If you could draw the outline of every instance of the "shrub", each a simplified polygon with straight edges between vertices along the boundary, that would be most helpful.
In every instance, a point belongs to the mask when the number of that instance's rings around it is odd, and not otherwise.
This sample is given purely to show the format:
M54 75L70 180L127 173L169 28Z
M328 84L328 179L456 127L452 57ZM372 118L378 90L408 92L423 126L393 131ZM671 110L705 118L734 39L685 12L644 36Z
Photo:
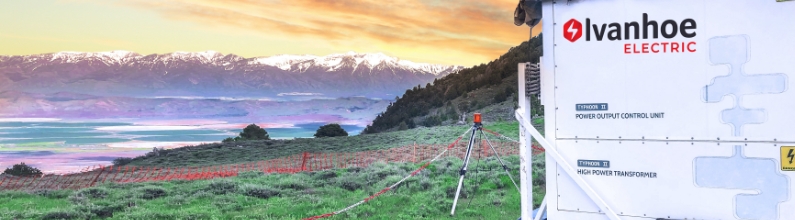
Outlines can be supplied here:
M133 160L133 158L124 157L121 157L114 159L112 162L114 166L121 166L126 165L132 162Z
M327 171L323 171L317 172L315 178L319 180L326 180L337 177L337 173L333 171L331 171L325 170Z
M88 189L83 189L77 192L76 194L82 197L85 197L93 199L102 198L106 198L109 194L107 190L103 188L86 188Z
M214 205L222 211L226 212L231 211L239 211L243 209L242 205L238 203L234 197L230 196L220 196L222 197L218 197L214 200L213 205Z
M264 176L264 173L262 172L256 171L252 171L250 172L243 172L238 174L237 178L247 179L251 179L258 178Z
M141 193L141 198L149 200L159 198L167 195L167 193L165 189L161 187L155 187L149 186L151 187L146 187L141 189L142 195Z
M214 196L215 195L211 193L206 191L198 191L191 195L191 198L195 199L210 198Z
M351 167L347 169L348 172L353 173L357 173L363 170L361 167Z
M74 204L80 205L83 204L87 204L88 202L88 198L83 194L76 193L68 197L68 200Z
M43 189L45 190L37 190L33 192L33 194L45 197L52 199L61 199L68 198L72 193L72 191L68 190L49 190Z
M498 189L501 189L505 187L506 186L502 179L503 178L492 178L491 180L495 185Z
M274 189L266 187L248 186L244 189L245 195L258 198L264 199L268 199L268 198L280 195L280 192Z
M234 193L237 189L237 183L226 180L221 180L219 181L215 181L209 184L207 189L214 194L219 195L231 193Z
M445 191L447 198L451 198L451 199L455 197L455 192L456 194L457 187L447 187ZM465 191L465 188L462 188L459 195L460 198L468 198L468 194L466 189Z
M55 210L57 211L52 211L46 214L41 218L44 220L51 220L70 219L86 219L86 215L84 213L80 213L72 210Z
M41 176L42 172L37 168L27 165L23 162L22 163L13 165L11 168L8 168L2 173L15 176L25 177L36 176Z
M351 180L345 179L340 182L340 187L347 190L352 191L354 191L362 188L362 185L357 182Z
M333 137L344 136L348 136L348 134L339 124L333 123L331 124L324 125L320 127L319 127L314 135L314 137L318 138L325 137Z
M118 205L110 205L106 206L97 206L91 209L90 208L90 212L97 216L101 218L106 218L113 217L113 213L118 211L122 211L125 207Z
M98 204L89 204L77 206L75 208L77 212L82 213L90 213L97 216L101 218L107 218L112 217L115 212L123 210L125 206L117 203L115 204L103 203Z
M427 190L431 188L431 184L429 180L427 178L423 178L420 182L420 186L423 190Z
M297 180L293 177L291 177L286 180L275 185L279 188L283 189L302 190L309 188L308 184L305 182Z
M403 122L401 122L398 127L398 130L403 131L403 130L407 130L409 128L405 121Z
M229 137L224 139L223 138L222 143L230 143L235 141L235 138L231 137Z
M169 198L168 199L167 204L173 207L179 207L183 205L188 203L188 201L184 196L180 195L176 195Z
M268 132L264 129L260 127L255 124L249 124L241 133L240 131L239 137L243 139L250 140L270 140Z

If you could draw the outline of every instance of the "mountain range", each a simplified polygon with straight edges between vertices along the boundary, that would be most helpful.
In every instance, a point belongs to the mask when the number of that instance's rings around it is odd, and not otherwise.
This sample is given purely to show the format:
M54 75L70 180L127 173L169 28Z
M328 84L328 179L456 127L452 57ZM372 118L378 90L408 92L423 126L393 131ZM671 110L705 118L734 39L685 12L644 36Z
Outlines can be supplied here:
M383 99L391 99L404 93L406 89L431 82L435 79L462 70L461 66L439 65L413 62L377 53L347 53L324 56L304 55L280 55L265 57L246 58L232 54L225 55L214 51L142 55L130 51L93 52L65 52L20 56L0 56L0 91L13 91L40 94L49 94L64 92L97 96L136 97L142 98L163 97L222 97L234 99L259 98L289 100L317 98L360 97Z
M77 121L98 119L129 120L160 120L160 121L193 119L225 121L229 123L266 123L296 124L322 122L335 122L364 127L380 112L387 107L390 101L356 97L329 99L319 99L299 101L279 101L248 99L236 100L227 100L208 98L201 99L167 98L106 97L64 92L49 94L37 94L12 91L0 92L0 118L60 118Z

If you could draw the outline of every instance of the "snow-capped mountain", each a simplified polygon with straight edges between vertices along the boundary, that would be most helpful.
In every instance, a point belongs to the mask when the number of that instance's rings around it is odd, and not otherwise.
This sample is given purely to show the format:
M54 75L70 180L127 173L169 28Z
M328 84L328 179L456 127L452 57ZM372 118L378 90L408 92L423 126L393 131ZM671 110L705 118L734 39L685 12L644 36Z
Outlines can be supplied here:
M94 53L78 52L67 52L22 56L0 56L0 91L16 91L34 93L46 93L69 92L102 96L146 97L165 96L242 97L276 97L285 94L309 94L328 97L364 96L374 98L392 98L401 94L407 89L431 82L435 79L460 70L462 66L454 66L419 63L388 56L381 53L347 53L324 56L304 55L279 55L267 57L244 58L233 54L225 55L215 51L195 52L176 52L165 54L143 55L127 51L111 51Z
M253 59L248 63L255 65L262 65L278 67L283 70L294 72L302 72L312 67L317 67L326 68L329 72L346 67L351 67L355 70L359 68L366 68L372 72L374 70L379 70L385 67L397 67L406 70L422 74L428 74L437 75L448 72L456 67L452 66L422 63L417 63L388 56L382 53L372 53L358 54L354 52L350 52L343 54L334 54L322 57L311 55L280 55Z

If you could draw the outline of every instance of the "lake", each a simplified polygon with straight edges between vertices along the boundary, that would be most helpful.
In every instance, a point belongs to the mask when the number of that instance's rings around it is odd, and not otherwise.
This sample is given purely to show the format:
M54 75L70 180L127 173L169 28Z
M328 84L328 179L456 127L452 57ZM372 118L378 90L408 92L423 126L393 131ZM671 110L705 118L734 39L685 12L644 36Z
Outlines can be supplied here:
M219 142L225 138L237 136L247 124L231 124L219 122L167 123L107 122L79 122L46 121L42 122L0 122L0 169L22 162L33 165L46 172L60 173L78 170L86 166L111 164L112 160L118 157L134 157L151 151L153 147L173 148L204 143ZM291 125L262 125L272 139L313 138L316 129L326 123L307 123ZM364 128L354 125L340 125L351 135L359 134Z

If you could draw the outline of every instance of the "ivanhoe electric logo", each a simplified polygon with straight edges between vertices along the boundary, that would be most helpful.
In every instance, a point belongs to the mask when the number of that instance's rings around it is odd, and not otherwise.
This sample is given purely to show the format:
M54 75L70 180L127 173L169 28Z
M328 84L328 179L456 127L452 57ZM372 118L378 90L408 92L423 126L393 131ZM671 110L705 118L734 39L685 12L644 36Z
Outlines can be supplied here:
M681 41L673 40L679 35L687 39L694 38L696 34L697 23L694 19L688 18L678 22L670 19L659 22L655 20L649 20L648 13L643 13L641 22L635 21L620 23L616 22L612 23L592 24L591 18L586 18L584 27L579 20L572 18L563 25L563 34L564 38L573 43L577 41L585 34L585 41L589 42L593 39L596 41L603 41L605 38L610 41L635 40L646 40L650 39L655 40L661 37L667 40L661 41L644 42L638 43L635 42L623 44L623 50L625 54L671 53L692 53L696 52L696 41Z

